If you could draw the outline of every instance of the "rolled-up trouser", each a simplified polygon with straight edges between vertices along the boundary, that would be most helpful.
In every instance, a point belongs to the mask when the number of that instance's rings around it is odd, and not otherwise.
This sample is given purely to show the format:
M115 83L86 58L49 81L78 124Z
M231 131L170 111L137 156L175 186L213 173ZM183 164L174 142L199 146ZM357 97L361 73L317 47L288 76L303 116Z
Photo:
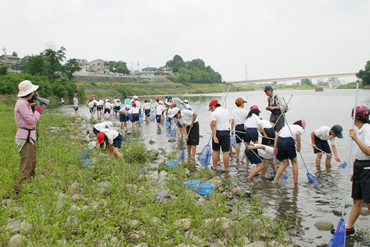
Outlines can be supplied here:
M20 152L21 159L20 168L20 176L19 183L16 189L18 192L22 190L23 186L23 183L28 182L30 182L30 179L35 177L36 167L36 149L35 145L30 142L27 142L24 146Z

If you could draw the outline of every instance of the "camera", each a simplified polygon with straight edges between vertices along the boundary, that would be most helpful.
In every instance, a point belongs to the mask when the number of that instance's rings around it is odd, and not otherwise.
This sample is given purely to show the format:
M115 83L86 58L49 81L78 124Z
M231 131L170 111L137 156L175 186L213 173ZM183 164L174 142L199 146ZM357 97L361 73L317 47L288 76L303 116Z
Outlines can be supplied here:
M45 107L49 105L50 104L50 100L48 99L39 97L35 95L33 95L32 100L32 101L36 103L36 105L45 105Z

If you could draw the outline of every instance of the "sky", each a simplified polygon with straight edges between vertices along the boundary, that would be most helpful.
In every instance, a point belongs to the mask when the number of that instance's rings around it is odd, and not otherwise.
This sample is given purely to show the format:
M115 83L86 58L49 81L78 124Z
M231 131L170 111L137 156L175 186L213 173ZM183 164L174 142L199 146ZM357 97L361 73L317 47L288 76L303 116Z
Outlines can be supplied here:
M370 2L366 0L207 0L129 0L108 0L104 1L86 0L0 0L1 11L0 20L0 43L1 49L5 47L9 55L15 50L19 57L38 54L48 47L56 48L65 47L67 58L78 58L90 61L97 59L120 61L126 61L129 69L134 68L155 67L163 66L176 55L180 55L185 62L198 58L221 74L224 81L236 81L311 75L352 72L362 69L370 57Z

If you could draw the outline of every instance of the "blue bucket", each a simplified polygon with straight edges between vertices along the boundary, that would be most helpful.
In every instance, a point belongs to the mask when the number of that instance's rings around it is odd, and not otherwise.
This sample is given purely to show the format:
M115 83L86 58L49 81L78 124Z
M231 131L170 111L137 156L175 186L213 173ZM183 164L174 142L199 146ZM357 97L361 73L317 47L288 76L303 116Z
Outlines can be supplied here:
M199 195L204 196L208 196L213 189L215 187L211 184L206 184L207 183L203 184L200 184L199 189L198 187L198 191Z
M140 116L140 118L143 118L144 116L143 112Z
M143 119L141 117L138 122L139 124L143 123Z
M168 166L171 170L174 169L179 166L179 165L178 161L174 160L176 161L170 161L166 162Z
M172 124L170 122L166 122L165 125L167 127L168 127Z
M184 181L184 185L187 185L187 189L192 189L190 190L196 191L198 188L200 181L201 180L190 180L185 182Z

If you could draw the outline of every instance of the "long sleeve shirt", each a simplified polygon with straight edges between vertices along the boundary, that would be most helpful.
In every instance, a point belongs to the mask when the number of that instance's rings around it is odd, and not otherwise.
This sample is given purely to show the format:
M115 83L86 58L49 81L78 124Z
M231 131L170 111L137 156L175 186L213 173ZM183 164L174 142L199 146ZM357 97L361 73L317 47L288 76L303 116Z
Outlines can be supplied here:
M36 140L36 135L35 130L36 124L40 117L40 113L36 111L34 112L33 112L29 103L23 98L19 98L16 104L14 109L15 117L16 124L18 128L16 135L16 138L21 139L27 139L28 135L28 130L32 130L30 133L30 137L34 140Z

